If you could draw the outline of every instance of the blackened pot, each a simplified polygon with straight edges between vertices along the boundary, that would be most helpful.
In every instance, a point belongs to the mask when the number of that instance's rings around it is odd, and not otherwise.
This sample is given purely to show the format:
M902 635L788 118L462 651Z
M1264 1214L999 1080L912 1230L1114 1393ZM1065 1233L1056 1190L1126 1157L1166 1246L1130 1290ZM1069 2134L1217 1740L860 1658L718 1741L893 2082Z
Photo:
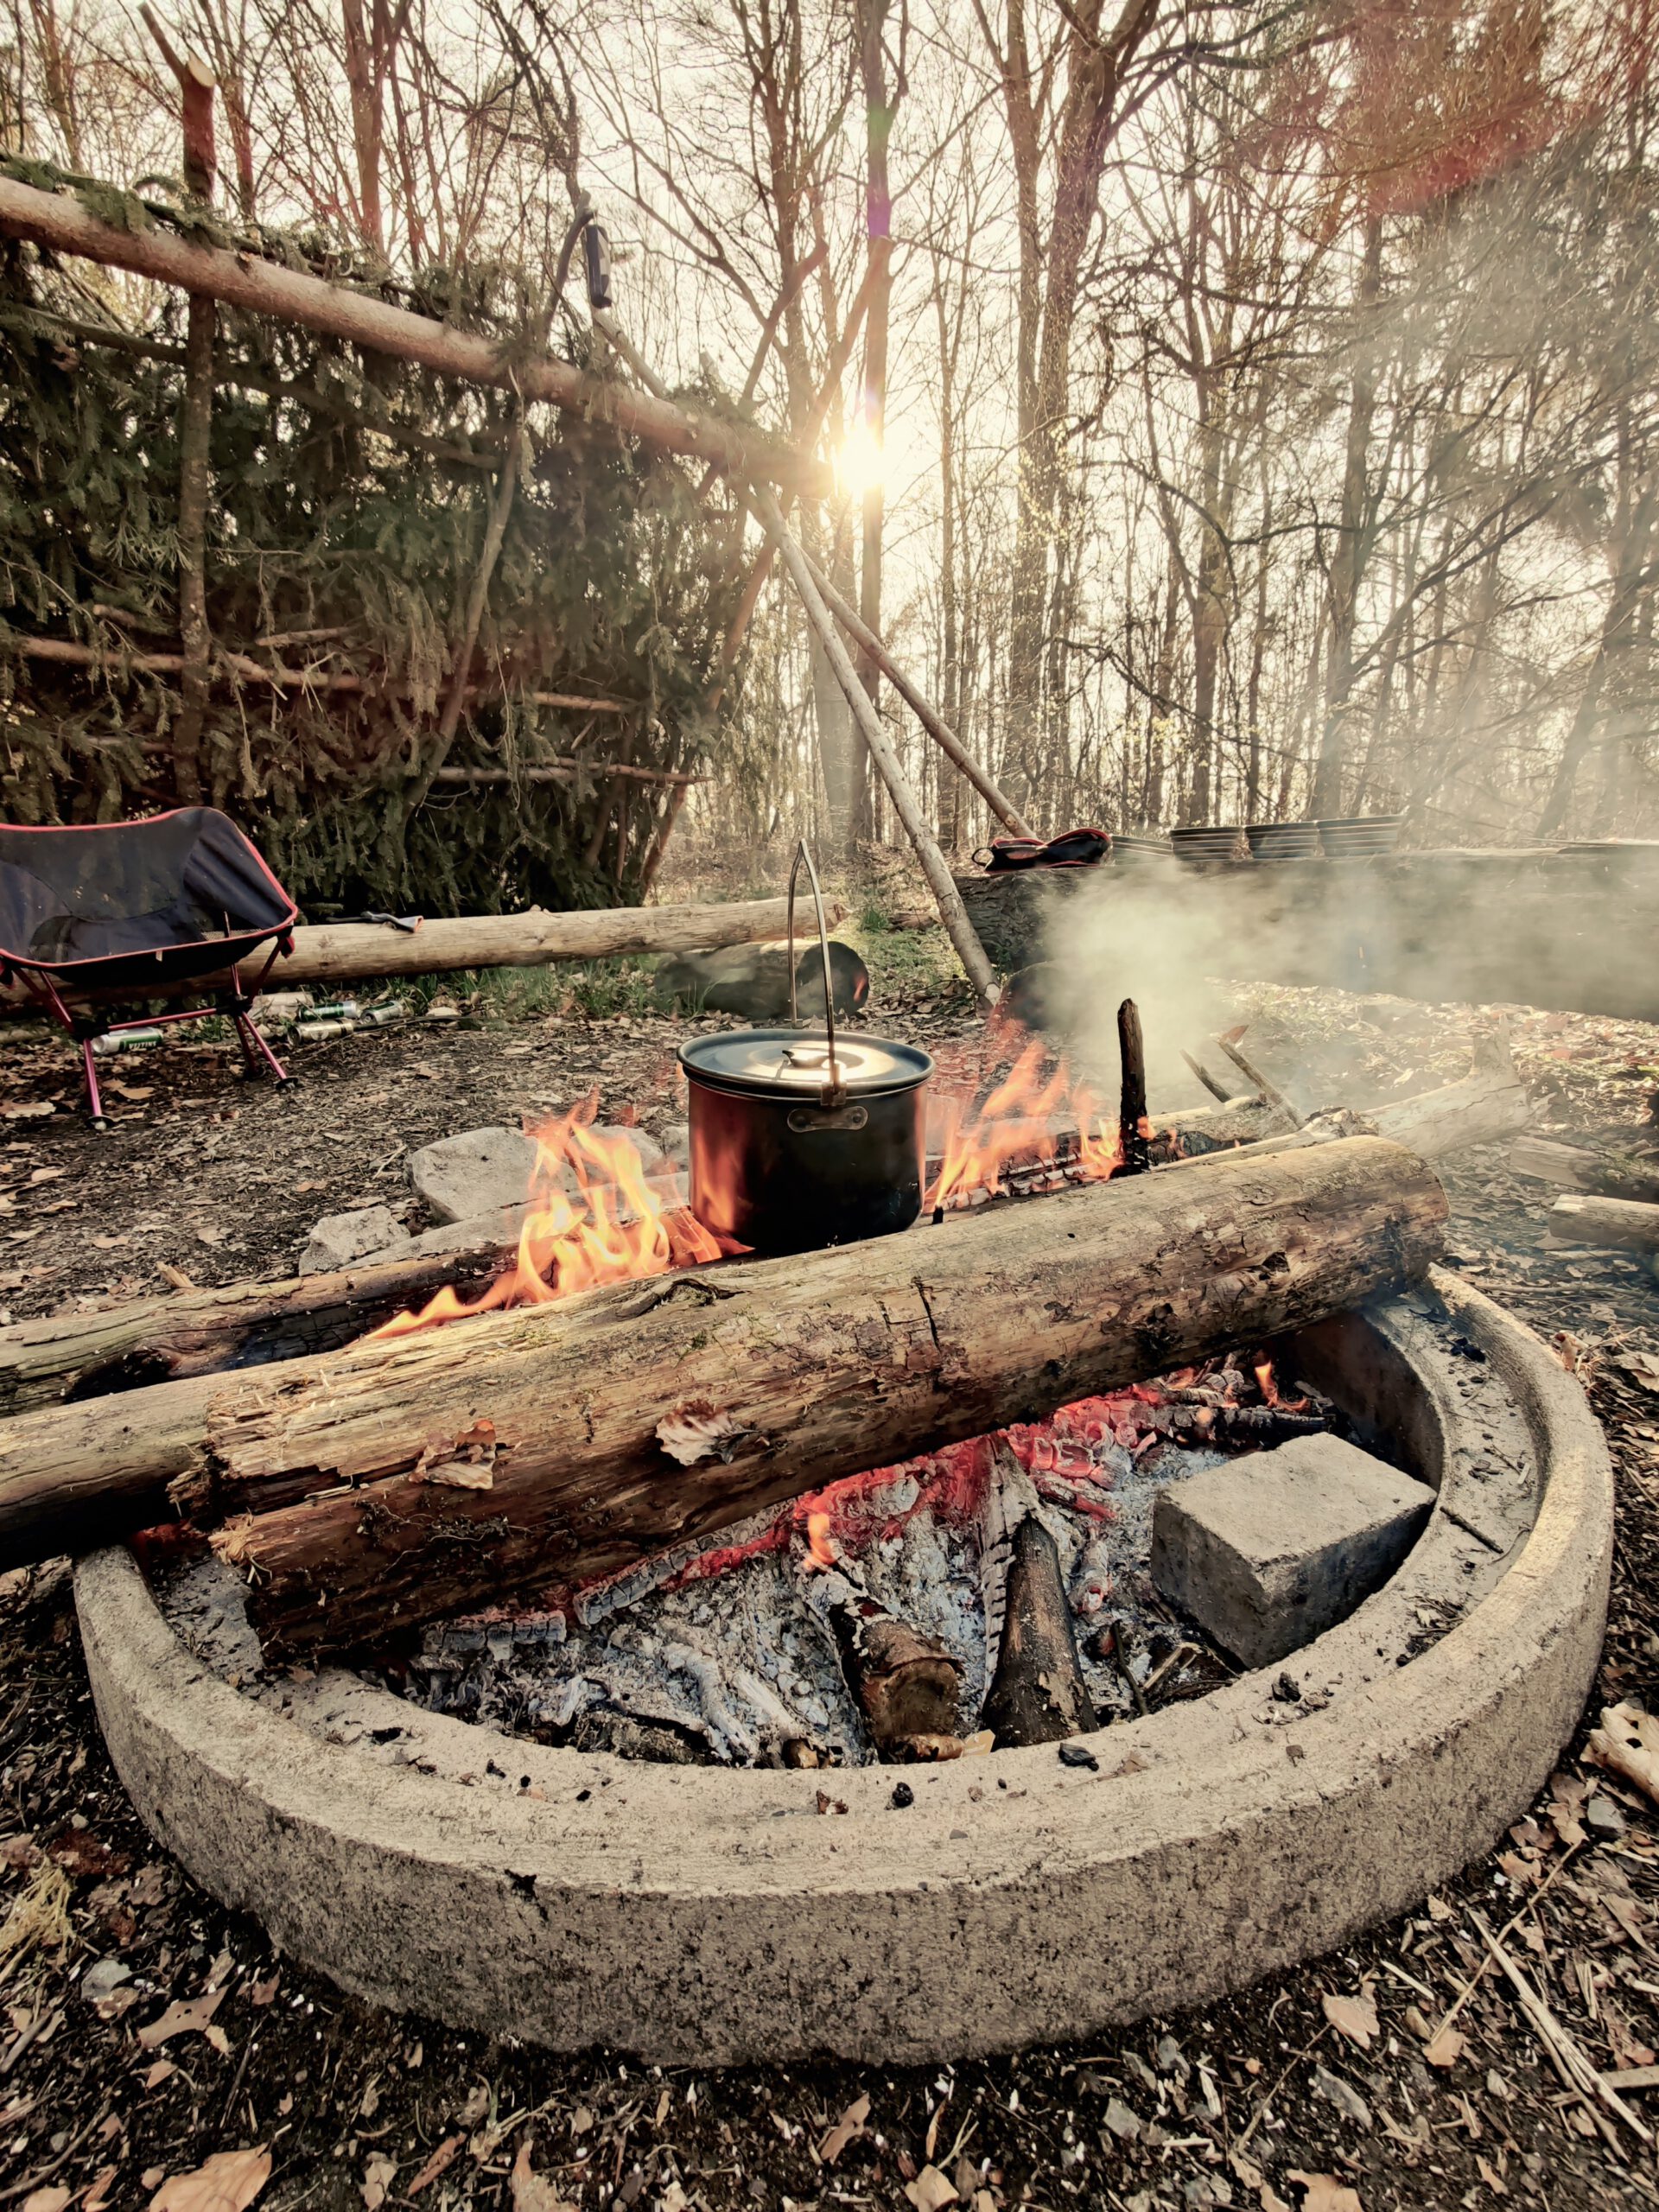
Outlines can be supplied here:
M778 1026L698 1038L683 1046L679 1056L690 1084L690 1208L704 1226L761 1253L783 1254L859 1241L909 1228L921 1211L925 1168L925 1087L934 1069L931 1057L912 1046L865 1036L836 1038L832 1077L829 1038L823 1030Z

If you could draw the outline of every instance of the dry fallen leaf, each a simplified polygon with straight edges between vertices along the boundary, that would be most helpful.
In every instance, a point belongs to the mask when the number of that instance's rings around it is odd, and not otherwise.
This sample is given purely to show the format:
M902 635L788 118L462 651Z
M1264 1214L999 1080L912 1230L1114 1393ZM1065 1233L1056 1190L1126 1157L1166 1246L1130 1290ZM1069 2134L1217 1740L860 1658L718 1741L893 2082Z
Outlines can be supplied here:
M1466 2047L1466 2037L1452 2026L1442 2025L1425 2047L1424 2056L1427 2064L1444 2069L1452 2068Z
M1659 1721L1626 1702L1603 1709L1600 1726L1590 1732L1586 1754L1592 1762L1633 1782L1655 1801L1659 1802Z
M531 2164L531 2146L529 2139L521 2144L511 2176L511 2201L513 2212L575 2212L575 2208L560 2196L554 2184L548 2177L534 2173Z
M1380 2029L1375 2002L1366 1992L1355 1998L1325 1993L1321 1999L1325 2019L1340 2033L1367 2051Z
M359 2189L368 2212L379 2212L379 2209L385 2202L397 2171L396 2162L384 2157L370 2158Z
M250 2148L213 2155L200 2169L166 2179L151 2200L148 2212L245 2212L263 2190L272 2169L269 2149Z
M1312 2174L1292 2169L1287 2178L1302 2184L1305 2191L1302 2212L1363 2212L1362 2202L1357 2191L1338 2182L1333 2177L1325 2174Z
M838 2122L827 2132L818 2147L818 2157L824 2164L833 2165L850 2141L862 2132L870 2110L870 2098L866 2094L862 2094L846 2108Z
M935 2166L928 2164L924 2166L914 2180L905 2183L905 2193L918 2212L942 2212L942 2207L959 2202L958 2194L953 2183Z
M82 2212L105 2212L110 2202L110 2196L118 2175L118 2167L108 2165L99 2171L89 2188L82 2205Z
M22 2212L63 2212L71 2201L72 2190L61 2186L49 2186L34 2191L24 2200Z
M158 2058L147 2070L143 2078L142 2085L146 2091L155 2088L170 2078L178 2069L173 2062Z
M221 1988L204 1993L193 1999L173 2002L156 2020L138 2031L137 2041L146 2050L154 2050L176 2034L205 2031L222 2000L226 1992Z
M655 1433L665 1452L680 1464L688 1466L704 1458L716 1456L729 1465L738 1446L753 1433L729 1412L715 1407L709 1401L699 1397L676 1407L658 1423Z

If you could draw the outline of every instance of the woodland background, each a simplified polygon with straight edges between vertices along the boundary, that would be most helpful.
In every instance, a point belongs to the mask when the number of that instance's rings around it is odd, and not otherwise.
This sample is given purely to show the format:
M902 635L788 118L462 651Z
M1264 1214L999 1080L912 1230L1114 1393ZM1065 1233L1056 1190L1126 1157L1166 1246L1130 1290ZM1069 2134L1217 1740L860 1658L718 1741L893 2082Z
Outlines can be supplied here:
M706 408L746 415L836 464L838 495L797 512L801 535L1028 816L1119 827L1409 809L1412 842L1490 844L1659 832L1654 598L1659 540L1659 302L1654 7L1468 0L173 0L164 29L218 76L220 230L435 311L607 366L583 314L553 302L553 271L574 208L590 196L613 241L620 319L675 389ZM846 850L891 828L834 678L721 485L541 410L221 315L205 528L207 617L215 639L372 681L367 692L219 683L194 709L177 674L132 663L180 645L178 471L186 307L124 278L8 249L0 296L0 653L9 808L26 818L136 807L189 788L273 817L300 896L339 901L425 888L429 905L584 901L646 888L683 785L620 785L606 762L702 773L687 820L747 845L797 825ZM108 0L5 0L0 140L19 175L67 174L133 188L182 224L204 219L181 168L178 86L145 25ZM991 825L868 670L947 848L969 848ZM471 659L467 610L513 442L523 454ZM50 664L18 643L43 636L92 642L92 670ZM497 787L440 789L435 761L507 768ZM536 688L630 703L620 717L536 706ZM526 764L590 760L561 782L525 780Z

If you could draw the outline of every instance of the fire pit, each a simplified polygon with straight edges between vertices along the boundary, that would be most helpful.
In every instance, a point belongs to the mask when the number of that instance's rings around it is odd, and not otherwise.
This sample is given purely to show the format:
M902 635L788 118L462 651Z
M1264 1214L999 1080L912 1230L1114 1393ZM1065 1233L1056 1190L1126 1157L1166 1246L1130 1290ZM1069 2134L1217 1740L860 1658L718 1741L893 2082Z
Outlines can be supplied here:
M1522 1807L1575 1723L1599 1651L1611 1542L1611 1483L1602 1438L1575 1388L1535 1338L1478 1295L1438 1274L1426 1289L1306 1332L1280 1349L1282 1368L1327 1392L1360 1430L1439 1492L1428 1527L1388 1585L1291 1660L1296 1696L1274 1695L1279 1668L1243 1674L1205 1698L1053 1743L923 1766L841 1765L830 1772L656 1764L543 1745L424 1709L344 1669L299 1670L272 1700L216 1674L169 1626L130 1553L107 1549L81 1564L77 1588L94 1696L118 1770L144 1818L206 1887L258 1915L287 1948L373 2000L566 2048L606 2044L658 2060L774 2057L823 2050L898 2061L1008 2047L1211 1999L1407 1905L1482 1849Z

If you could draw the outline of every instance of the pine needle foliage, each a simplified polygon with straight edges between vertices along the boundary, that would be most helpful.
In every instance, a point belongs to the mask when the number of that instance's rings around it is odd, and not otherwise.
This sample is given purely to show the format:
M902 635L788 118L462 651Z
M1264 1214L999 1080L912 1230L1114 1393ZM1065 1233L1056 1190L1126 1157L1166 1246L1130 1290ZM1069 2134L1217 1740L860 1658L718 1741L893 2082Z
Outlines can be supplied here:
M721 650L739 597L732 512L700 493L700 468L621 437L604 423L537 405L523 411L524 461L470 669L467 703L447 765L509 771L508 782L425 789L503 455L519 401L300 328L220 308L212 430L207 606L217 658L200 754L204 796L245 825L308 914L415 905L431 913L595 906L632 899L673 787L610 778L607 763L697 773L732 758L738 681L720 682ZM185 300L157 290L139 322L124 318L100 273L11 241L0 247L0 812L25 823L119 819L177 804L178 672L138 664L178 652L178 479ZM143 196L9 158L4 171L48 188L73 188L102 218L130 227L156 221L350 283L530 355L559 321L505 268L430 269L405 286L318 238L227 232L208 210L148 181ZM226 657L308 672L304 689L271 689ZM545 691L629 702L624 715L536 703ZM67 666L24 650L42 639L92 649L93 666ZM526 779L524 770L575 755L587 764L566 784ZM560 343L586 369L588 335L568 317ZM359 678L363 690L323 688L323 677Z

